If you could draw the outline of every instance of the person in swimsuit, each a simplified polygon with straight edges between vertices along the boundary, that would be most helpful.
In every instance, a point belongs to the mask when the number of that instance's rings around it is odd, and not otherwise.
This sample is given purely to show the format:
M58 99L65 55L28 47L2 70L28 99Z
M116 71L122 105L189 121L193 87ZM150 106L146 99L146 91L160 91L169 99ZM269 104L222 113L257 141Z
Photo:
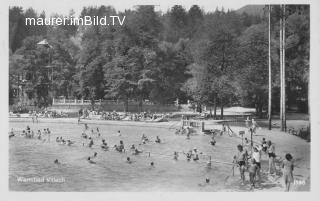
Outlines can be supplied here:
M267 143L268 147L268 151L267 149L269 159L268 163L269 165L268 169L268 173L271 174L275 173L276 170L275 165L275 159L276 155L275 152L275 148L274 144L271 144L273 143L269 140Z
M244 175L246 167L247 154L244 150L242 145L238 145L237 148L238 149L237 162L239 166L240 176L242 183L243 185L245 181L245 173Z
M293 175L294 165L292 160L293 158L291 154L289 153L288 152L285 156L285 160L284 160L282 165L283 175L285 186L285 191L287 191L287 193L290 189L290 185L294 180Z
M254 148L253 146L252 158L255 160L255 164L257 165L256 175L258 179L259 183L261 179L260 171L261 169L261 146L260 148L257 144Z
M255 177L257 173L257 169L258 169L256 162L254 158L253 157L250 161L249 171L249 175L251 188L252 190L255 186Z

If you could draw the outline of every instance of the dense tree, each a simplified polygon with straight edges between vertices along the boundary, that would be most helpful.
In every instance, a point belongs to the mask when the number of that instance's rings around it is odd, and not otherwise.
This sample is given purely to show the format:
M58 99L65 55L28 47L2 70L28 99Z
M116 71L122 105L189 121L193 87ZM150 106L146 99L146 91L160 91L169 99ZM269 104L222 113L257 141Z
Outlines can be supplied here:
M34 104L40 107L49 105L52 97L80 98L93 100L102 99L112 99L124 102L124 111L128 110L128 101L139 101L140 111L143 111L142 102L147 99L155 103L166 104L178 99L184 103L188 98L196 103L201 112L201 105L213 106L215 118L217 107L223 108L227 106L236 105L255 107L258 114L262 113L267 104L268 68L267 26L263 14L253 15L217 9L213 12L205 12L195 4L188 10L177 4L164 13L156 12L154 6L138 6L134 9L118 12L110 6L84 7L80 16L104 16L117 15L126 17L123 25L103 26L25 26L24 21L25 17L47 17L44 12L39 14L31 8L24 11L21 7L9 7L9 16L9 89L10 105L21 101L14 98L23 92L29 100L22 100L26 104ZM286 43L287 103L291 107L299 104L301 111L307 111L309 64L309 42L310 32L309 5L288 5L286 16ZM279 75L279 6L274 5L271 15L272 73L274 112L279 109L279 94L280 90ZM46 38L51 47L39 47L37 43ZM70 11L70 16L74 16L74 12ZM64 17L57 14L53 16Z

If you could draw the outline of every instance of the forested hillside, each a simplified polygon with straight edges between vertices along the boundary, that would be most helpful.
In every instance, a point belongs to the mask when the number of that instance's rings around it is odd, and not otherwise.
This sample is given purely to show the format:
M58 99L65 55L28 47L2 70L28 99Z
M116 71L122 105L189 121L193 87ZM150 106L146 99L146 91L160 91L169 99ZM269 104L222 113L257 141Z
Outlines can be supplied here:
M9 14L9 44L10 48L9 75L9 90L10 104L20 104L16 100L16 89L22 82L30 103L42 107L50 105L52 97L63 96L67 98L102 99L113 99L121 101L125 104L130 100L142 101L146 99L156 103L166 104L171 103L178 98L182 104L191 99L199 105L208 105L222 107L237 105L256 108L259 113L267 108L268 96L268 27L267 8L263 8L261 15L251 15L245 12L218 10L206 13L194 4L188 11L182 6L176 5L166 12L156 12L153 6L139 6L121 13L109 6L91 7L84 7L80 16L108 16L112 15L127 16L123 26L26 26L24 22L26 17L47 17L45 12L38 13L31 8L25 10L19 7L11 7ZM309 6L286 5L286 63L287 101L289 109L298 106L298 111L307 112L308 99L310 31ZM274 5L271 14L271 47L273 87L273 104L274 112L279 111L279 88L280 84L279 71L279 6ZM52 48L40 47L36 44L46 38ZM50 77L46 66L50 63L53 67ZM70 17L75 14L71 10Z

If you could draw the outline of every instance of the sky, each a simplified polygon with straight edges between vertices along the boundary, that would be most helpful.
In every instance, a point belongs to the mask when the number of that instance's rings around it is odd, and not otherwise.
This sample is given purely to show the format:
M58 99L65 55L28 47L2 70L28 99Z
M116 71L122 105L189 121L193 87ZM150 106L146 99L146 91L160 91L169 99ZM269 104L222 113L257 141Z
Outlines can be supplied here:
M44 10L48 16L55 13L67 15L72 8L79 15L84 6L112 5L117 11L123 11L126 9L133 9L135 5L157 5L155 10L165 12L169 9L174 5L183 5L188 10L192 5L196 4L198 5L207 12L210 11L214 11L218 7L220 10L223 6L225 10L229 9L236 10L251 2L247 0L233 0L235 1L227 0L222 1L212 0L160 0L98 0L9 0L8 2L9 6L20 6L25 9L31 7L35 9L39 13Z

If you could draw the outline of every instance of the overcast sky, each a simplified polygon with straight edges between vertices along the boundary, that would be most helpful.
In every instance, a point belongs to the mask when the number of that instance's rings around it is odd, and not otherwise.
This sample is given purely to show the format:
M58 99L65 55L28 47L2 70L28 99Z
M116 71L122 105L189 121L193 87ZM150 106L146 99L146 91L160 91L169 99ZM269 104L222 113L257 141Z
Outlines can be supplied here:
M174 5L183 5L187 10L192 5L196 4L206 11L214 11L217 6L220 10L222 6L226 9L224 10L231 9L235 10L251 2L247 0L233 0L235 1L227 0L221 1L213 0L151 0L9 0L9 6L20 6L25 9L31 7L32 7L38 12L45 11L48 16L53 13L57 13L67 15L72 8L79 15L84 6L107 5L112 5L116 10L123 11L126 9L132 9L136 5L143 5L147 4L160 5L155 8L164 12Z

